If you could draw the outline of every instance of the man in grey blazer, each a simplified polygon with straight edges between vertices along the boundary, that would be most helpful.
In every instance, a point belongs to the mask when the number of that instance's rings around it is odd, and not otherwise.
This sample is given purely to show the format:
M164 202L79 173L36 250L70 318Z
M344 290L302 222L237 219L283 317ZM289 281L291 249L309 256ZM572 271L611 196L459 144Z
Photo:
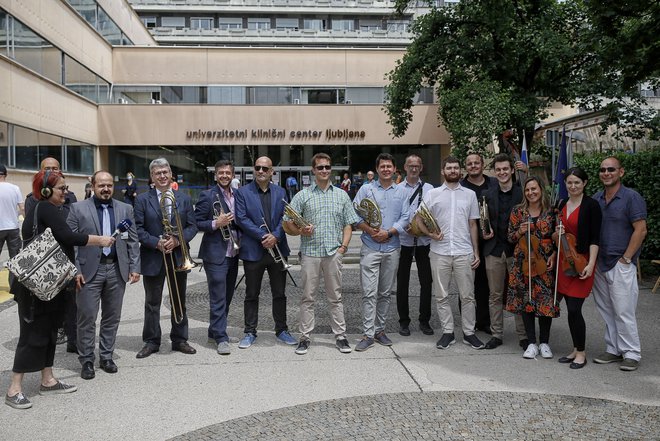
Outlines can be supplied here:
M80 362L82 366L81 375L82 379L91 379L95 377L94 365L95 327L99 306L102 306L99 336L99 350L100 366L106 373L117 373L117 367L112 359L121 312L126 284L139 282L140 276L140 259L138 238L134 220L133 208L129 205L112 198L113 192L113 176L105 171L97 171L92 177L93 197L72 205L67 221L72 230L80 233L110 236L122 220L127 219L132 223L128 231L118 234L115 244L109 248L87 247L76 247L76 265L79 271L76 277L77 290L76 301L78 310L77 319L77 345Z

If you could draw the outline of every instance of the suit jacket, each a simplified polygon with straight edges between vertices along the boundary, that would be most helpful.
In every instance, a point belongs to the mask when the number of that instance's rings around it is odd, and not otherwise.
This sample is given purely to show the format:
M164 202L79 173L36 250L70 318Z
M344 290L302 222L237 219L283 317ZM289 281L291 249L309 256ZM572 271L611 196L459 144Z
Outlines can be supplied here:
M498 195L500 190L500 186L497 182L494 186L489 186L489 189L481 195L486 197L486 201L488 205L489 217L492 229L495 233L499 227L499 199ZM514 182L512 189L512 208L522 202L523 196L521 186ZM497 243L495 235L494 237L484 243L483 256L488 256L493 250ZM508 243L508 238L506 237L501 239Z
M141 268L143 276L155 276L161 273L163 262L163 254L157 248L158 241L163 234L163 220L156 189L137 195L135 206L135 223L140 244ZM197 228L191 200L189 196L182 192L174 190L173 192L176 202L176 207L181 221L184 239L187 245L194 238L197 232ZM181 247L176 247L173 252L176 265L181 265L183 261ZM171 223L176 232L177 229L176 223L174 215Z
M258 185L254 181L234 191L236 224L242 229L241 244L239 256L242 260L253 261L260 261L266 251L261 242L263 236L267 234L266 229L262 227L264 214L260 198ZM271 217L272 233L278 240L278 247L284 257L288 256L290 252L287 242L286 235L282 227L282 220L284 212L284 205L283 201L286 197L285 189L270 182L269 186L271 194Z
M125 218L133 222L127 233L127 238L122 240L122 235L118 236L115 245L117 258L122 279L128 283L129 273L140 273L140 260L139 245L132 206L114 199L112 201L116 225ZM99 221L98 213L93 198L71 204L67 222L72 231L90 235L103 235ZM102 247L76 247L76 254L75 265L87 281L91 280L97 272L102 254Z
M197 228L204 232L199 251L199 257L204 261L209 261L216 264L222 264L225 259L227 250L228 242L224 240L220 229L213 230L212 223L214 216L213 203L220 199L223 209L227 214L230 210L226 204L223 196L220 192L219 186L215 185L214 187L201 193L198 201L195 207L194 211Z

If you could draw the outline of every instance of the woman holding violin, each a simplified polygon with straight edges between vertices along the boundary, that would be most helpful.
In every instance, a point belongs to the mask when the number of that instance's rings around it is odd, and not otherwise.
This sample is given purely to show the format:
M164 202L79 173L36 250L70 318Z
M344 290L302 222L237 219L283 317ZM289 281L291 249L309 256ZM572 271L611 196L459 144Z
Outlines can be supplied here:
M558 220L553 239L559 250L557 282L556 290L559 295L559 299L564 298L567 306L569 327L574 347L570 354L559 359L559 363L570 363L570 369L579 369L585 366L587 362L585 351L586 326L582 313L582 305L590 293L594 282L594 270L598 253L602 215L599 204L584 193L588 178L587 174L579 167L572 167L565 174L565 182L569 198L560 202L557 214Z
M521 315L529 343L523 354L523 358L534 359L540 352L543 358L552 358L553 354L548 344L552 319L559 316L559 308L555 305L553 286L554 278L553 269L555 261L555 254L551 237L554 230L554 216L550 208L548 197L544 192L540 180L534 176L526 179L523 186L524 200L512 209L508 231L509 242L516 243L513 256L514 261L509 275L509 286L507 295L506 310ZM536 342L535 317L539 319L539 346Z

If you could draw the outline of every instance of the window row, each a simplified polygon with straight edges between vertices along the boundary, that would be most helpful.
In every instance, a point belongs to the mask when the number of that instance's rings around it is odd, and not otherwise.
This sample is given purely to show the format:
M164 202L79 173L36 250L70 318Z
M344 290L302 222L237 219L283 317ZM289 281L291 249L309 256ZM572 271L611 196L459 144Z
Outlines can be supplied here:
M67 0L68 3L102 36L112 45L132 46L133 42L123 33L119 27L109 16L102 7L97 4L96 0Z
M410 22L406 20L358 19L333 18L329 19L315 18L282 18L260 17L213 17L153 16L145 16L141 18L144 24L148 28L162 27L180 29L188 28L202 30L210 30L216 28L223 30L236 29L261 30L300 30L298 29L321 31L331 30L336 31L354 31L359 30L364 31L385 30L392 31L407 32Z
M97 103L105 103L109 102L110 83L105 80L81 64L12 16L0 8L0 54L7 56L22 65L53 81L63 85L77 93Z
M386 102L385 90L381 87L311 88L299 87L257 87L235 86L142 86L114 85L113 90L113 102L123 104L217 104L242 105L329 104L382 104ZM433 88L422 88L415 98L413 102L430 104L434 102Z
M94 157L96 148L92 145L10 124L0 121L0 164L4 164L11 168L31 170L39 170L40 162L46 157L54 157L59 161L64 172L91 175L94 171Z

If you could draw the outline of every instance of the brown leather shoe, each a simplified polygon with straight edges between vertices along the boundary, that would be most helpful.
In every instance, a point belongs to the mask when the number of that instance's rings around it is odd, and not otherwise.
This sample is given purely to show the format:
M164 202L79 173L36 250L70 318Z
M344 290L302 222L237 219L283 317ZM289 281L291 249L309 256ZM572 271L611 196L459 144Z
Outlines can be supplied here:
M196 354L196 349L195 349L186 342L184 341L185 342L173 343L172 346L172 351L176 351L181 352L185 354Z
M160 351L159 350L158 348L153 348L148 345L146 345L137 353L136 358L141 359L141 358L145 358L156 352Z

